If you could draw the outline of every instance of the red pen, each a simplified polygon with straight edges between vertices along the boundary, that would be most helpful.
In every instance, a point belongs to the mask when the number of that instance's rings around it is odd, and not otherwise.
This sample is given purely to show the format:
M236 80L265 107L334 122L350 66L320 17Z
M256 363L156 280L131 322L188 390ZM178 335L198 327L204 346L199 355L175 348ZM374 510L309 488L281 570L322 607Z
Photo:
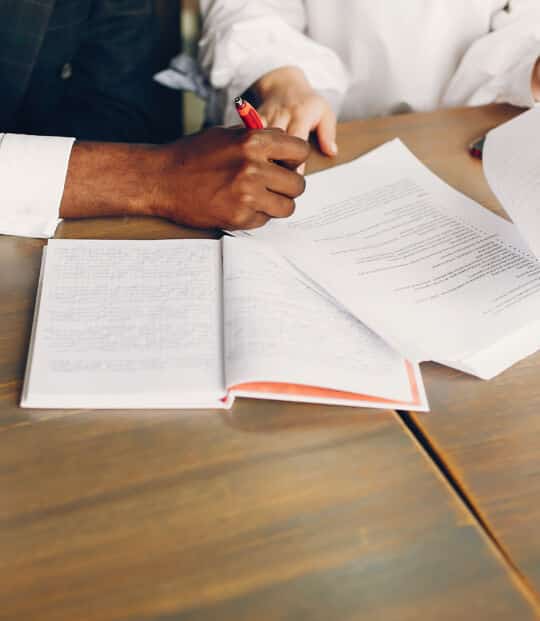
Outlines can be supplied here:
M236 97L234 100L235 107L244 125L248 129L260 129L264 128L262 120L254 107L247 101L241 97Z

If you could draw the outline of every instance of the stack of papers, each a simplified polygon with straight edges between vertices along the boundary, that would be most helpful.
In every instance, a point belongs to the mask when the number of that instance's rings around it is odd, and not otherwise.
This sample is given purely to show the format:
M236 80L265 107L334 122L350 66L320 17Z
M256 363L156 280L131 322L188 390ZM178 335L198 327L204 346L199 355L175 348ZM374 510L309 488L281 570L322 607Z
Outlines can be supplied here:
M487 176L495 191L516 222L523 222L524 237L515 225L494 214L452 188L426 168L399 140L393 140L353 162L310 176L305 194L298 200L295 215L285 220L272 220L263 228L244 234L267 244L284 256L307 278L313 281L404 356L416 362L433 360L488 380L540 347L540 265L533 251L540 252L540 150L532 143L524 158L522 136L537 134L540 124L540 109L534 109L492 132L486 143Z

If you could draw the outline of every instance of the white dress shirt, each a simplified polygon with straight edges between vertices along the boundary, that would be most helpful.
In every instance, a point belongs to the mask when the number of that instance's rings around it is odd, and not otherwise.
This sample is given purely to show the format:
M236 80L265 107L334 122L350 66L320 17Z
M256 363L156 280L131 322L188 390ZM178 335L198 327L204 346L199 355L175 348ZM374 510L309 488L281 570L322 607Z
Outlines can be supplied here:
M74 138L30 136L0 133L0 234L17 235L35 237L49 237L53 235L59 220L59 209L62 197L70 154Z
M414 110L419 111L451 106L506 102L528 107L534 104L531 89L532 70L540 54L540 0L200 0L205 25L199 51L201 62L214 87L225 90L227 101L225 120L226 124L238 122L231 101L264 74L281 66L293 65L301 68L314 88L326 96L342 120Z

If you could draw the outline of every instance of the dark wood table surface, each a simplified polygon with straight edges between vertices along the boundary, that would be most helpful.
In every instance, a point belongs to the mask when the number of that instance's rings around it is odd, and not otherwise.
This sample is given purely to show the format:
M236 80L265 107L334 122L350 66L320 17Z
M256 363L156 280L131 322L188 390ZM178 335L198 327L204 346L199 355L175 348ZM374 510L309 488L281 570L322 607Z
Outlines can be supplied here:
M18 406L43 241L2 237L0 249L0 620L192 621L209 620L308 620L534 619L539 609L533 590L497 547L405 426L397 413L249 400L238 401L231 411L133 411L21 410ZM467 127L473 135L512 113L508 109L488 108L483 110L451 111L348 124L340 129L341 159L349 158L398 134L429 164L439 165L431 155L432 133L442 137L441 148L454 140L458 128ZM194 236L193 232L157 220L121 219L62 223L58 237L155 238ZM475 172L470 193L482 186ZM315 156L312 169L329 163ZM444 418L435 411L420 421ZM445 369L448 383L455 375Z
M516 565L531 589L539 596L540 589L540 352L522 361L493 380L486 382L434 364L421 365L432 412L412 414L413 419L472 504L497 542ZM424 135L424 144L411 135L410 144L436 172L459 189L500 215L505 214L487 185L478 163L464 154L462 144L519 111L497 106L481 110L463 112L463 123L457 123L448 135L439 127Z

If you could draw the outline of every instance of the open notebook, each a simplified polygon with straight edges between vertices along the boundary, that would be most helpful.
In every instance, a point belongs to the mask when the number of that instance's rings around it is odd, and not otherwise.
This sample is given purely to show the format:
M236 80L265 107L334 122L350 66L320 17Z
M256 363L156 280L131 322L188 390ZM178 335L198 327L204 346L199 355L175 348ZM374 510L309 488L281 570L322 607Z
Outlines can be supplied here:
M425 167L399 140L394 140L351 162L310 176L305 193L297 201L297 209L291 218L272 221L248 235L271 246L295 265L300 274L314 282L406 357L414 361L434 360L488 380L540 347L540 265L515 225L495 215L445 183ZM518 148L494 161L487 159L492 164L489 176L497 180L495 192L522 214L532 249L540 249L539 185L540 151L531 140L526 170L520 160ZM540 130L540 109L512 121L522 133L535 134ZM507 131L501 127L499 140L508 143ZM490 139L486 143L489 157ZM497 153L504 151L499 143Z
M21 405L27 407L92 408L132 408L229 407L237 396L387 408L428 409L418 365L407 361L373 332L302 277L279 256L253 241L226 237L221 240L104 241L92 240L51 240L45 248Z

